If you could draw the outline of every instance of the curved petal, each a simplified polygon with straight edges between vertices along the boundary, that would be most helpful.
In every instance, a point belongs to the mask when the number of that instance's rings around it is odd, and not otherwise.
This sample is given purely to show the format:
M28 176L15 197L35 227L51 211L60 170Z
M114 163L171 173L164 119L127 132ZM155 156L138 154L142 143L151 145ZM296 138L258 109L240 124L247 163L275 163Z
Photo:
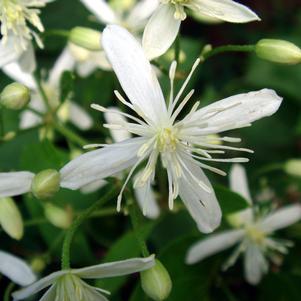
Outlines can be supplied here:
M248 282L253 285L255 285L259 283L264 273L268 272L268 264L262 252L258 247L257 245L250 244L247 248L245 253L244 260L245 277Z
M30 172L23 171L21 172L16 172L0 173L0 197L5 197L14 196L29 192L31 187L32 180L34 176L34 174Z
M61 187L72 189L78 189L94 181L99 180L117 173L133 165L138 161L137 152L144 142L144 138L133 138L126 141L110 145L98 150L88 152L78 157L70 162L61 169Z
M93 125L93 120L87 112L74 102L70 102L70 105L69 110L70 108L69 116L69 120L76 126L80 129L82 130L86 130L90 129Z
M113 277L126 275L142 271L150 268L155 265L154 254L146 258L135 258L119 261L108 263L93 266L80 269L72 269L72 273L82 278L87 279L97 279Z
M56 286L54 285L52 285L42 297L42 298L38 300L41 301L51 301L55 300L56 296Z
M159 121L167 118L167 110L161 88L152 68L149 62L146 58L141 46L135 38L125 29L116 25L109 25L104 31L102 40L104 49L109 60L117 76L122 87L132 104L141 112L151 120L154 122L159 122Z
M89 11L97 17L99 21L106 24L117 23L118 23L118 20L114 12L108 4L103 0L80 0L86 7Z
M145 28L143 36L142 45L147 57L151 60L164 54L171 46L175 40L180 28L181 20L174 18L175 10L175 6L166 4L161 4L152 16L148 22Z
M193 264L202 260L208 257L226 249L229 248L238 242L243 238L244 232L243 230L230 230L232 231L227 231L217 234L212 235L207 238L201 240L190 247L188 251L185 259L187 264Z
M261 221L260 226L262 230L268 233L271 232L287 227L297 222L301 219L301 206L298 204L294 205L290 205L275 211L275 212L271 213L268 215Z
M28 285L35 281L36 277L29 266L26 263L26 262L8 253L1 251L0 252L0 273L4 275L10 279L15 283L22 286Z
M241 4L231 0L194 0L195 6L193 3L190 7L195 10L198 10L204 14L213 17L217 18L224 21L235 23L244 23L254 21L259 21L260 19L252 10L245 6Z
M179 180L179 194L182 200L193 218L196 222L198 226L200 231L205 233L209 233L216 229L219 225L221 221L221 210L217 200L213 189L209 181L206 176L198 165L190 161L183 159L187 167L190 171L194 178L186 171L183 171L183 174ZM195 180L196 178L199 182L203 182L211 191L210 193L204 190Z

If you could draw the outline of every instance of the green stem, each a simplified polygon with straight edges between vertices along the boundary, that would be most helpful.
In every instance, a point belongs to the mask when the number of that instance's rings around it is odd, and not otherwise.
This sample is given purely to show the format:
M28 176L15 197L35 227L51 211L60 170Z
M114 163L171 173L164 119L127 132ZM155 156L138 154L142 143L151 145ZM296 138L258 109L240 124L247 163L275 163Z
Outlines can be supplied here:
M253 52L255 48L255 45L225 45L227 46L223 46L217 47L208 52L203 55L203 59L205 60L219 54L227 52Z
M43 100L49 112L50 110L51 112L51 107L49 101L49 100L42 86L41 82L40 77L39 77L37 72L35 72L34 76L38 89L39 92L42 97Z
M111 199L116 193L116 189L114 186L114 188L104 195L104 197L95 202L80 215L77 217L69 229L68 229L64 240L62 252L61 266L63 270L70 269L70 251L72 240L77 229L87 218L89 218L98 207L102 206Z
M44 36L58 36L60 37L69 38L70 32L67 30L61 30L58 29L54 30L49 30L44 33Z
M10 301L10 296L15 286L15 284L14 283L10 283L7 287L4 294L3 301Z

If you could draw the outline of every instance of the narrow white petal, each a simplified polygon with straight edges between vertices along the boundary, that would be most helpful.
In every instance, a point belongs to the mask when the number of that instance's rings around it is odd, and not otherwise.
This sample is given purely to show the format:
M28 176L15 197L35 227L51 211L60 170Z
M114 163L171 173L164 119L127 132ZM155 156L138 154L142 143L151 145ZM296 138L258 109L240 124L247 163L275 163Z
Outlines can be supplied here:
M5 197L14 196L29 192L31 187L32 180L34 176L34 174L30 172L23 171L21 172L16 172L0 173L0 197Z
M103 0L80 0L92 14L93 14L98 18L100 22L107 24L116 23L118 23L118 20L114 12L108 4Z
M156 122L167 118L167 110L162 91L156 76L139 43L126 29L116 25L111 25L106 27L103 33L102 43L108 58L118 78L123 89L132 103L146 116L153 121Z
M25 261L12 255L2 251L0 251L0 274L4 275L10 279L15 283L19 285L24 286L28 285L32 283L36 280L36 277L31 269L26 263Z
M73 102L70 102L70 105L69 110L70 108L69 117L70 121L81 130L86 130L90 129L93 125L93 120L91 116L83 109L80 106Z
M155 265L154 254L146 258L136 258L102 264L84 268L80 269L72 269L72 273L82 278L87 279L97 279L113 277L126 275L142 271L150 268Z
M297 222L301 219L301 206L298 204L294 205L292 205L286 206L272 213L265 217L261 223L261 229L266 232L272 232L289 226Z
M38 125L42 123L42 121L41 117L37 116L37 115L30 111L25 111L21 113L20 128L23 129L27 129Z
M243 23L261 20L252 10L245 6L241 4L231 0L194 0L197 4L199 8L198 10L204 14L213 17L217 18L224 21L235 23Z
M104 186L108 184L108 182L104 180L99 180L95 181L85 185L86 186L81 187L80 191L84 194L87 194L95 192L98 190L99 190L104 187Z
M164 54L171 46L175 40L180 28L181 20L174 18L175 10L174 5L161 4L152 16L146 26L144 31L142 45L147 57L151 60Z
M110 145L98 150L88 152L78 157L70 162L61 169L61 187L72 189L78 189L94 181L99 180L117 173L135 164L138 160L137 155L138 150L145 141L143 138L132 138L132 139L122 142Z
M52 285L46 292L39 301L51 301L55 300L56 296L56 286L54 285Z
M187 253L186 258L186 264L193 264L219 252L231 247L243 238L244 232L243 230L230 230L232 231L227 231L217 234L212 235L196 243L190 247Z
M25 51L20 55L18 59L18 63L20 67L23 71L31 73L35 71L36 67L36 61L35 56L34 49L31 43L30 43Z
M244 258L244 263L245 275L246 279L250 284L255 285L259 283L264 273L266 273L268 269L268 264L262 252L258 247L259 246L251 244L247 247Z
M217 200L213 189L209 181L206 176L198 165L186 160L185 162L190 171L198 180L206 185L211 189L210 193L206 191L192 179L190 175L186 173L179 179L179 194L182 200L193 218L196 222L198 226L200 231L205 233L209 233L216 229L219 225L221 221L221 210Z
M234 164L231 169L230 172L230 188L235 192L239 194L245 198L248 201L249 205L252 205L252 201L248 185L248 181L247 177L246 172L243 166L239 164Z

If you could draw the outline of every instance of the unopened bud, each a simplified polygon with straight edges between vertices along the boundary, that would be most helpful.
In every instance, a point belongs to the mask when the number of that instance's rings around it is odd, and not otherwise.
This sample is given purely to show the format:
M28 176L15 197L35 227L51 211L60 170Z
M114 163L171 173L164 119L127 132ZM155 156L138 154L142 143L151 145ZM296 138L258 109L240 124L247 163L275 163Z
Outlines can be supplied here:
M6 108L13 110L19 110L23 108L27 105L30 100L30 93L29 89L25 86L19 83L15 82L6 86L1 93L0 98L0 103Z
M255 47L255 51L258 57L262 59L282 64L288 64L292 65L301 63L301 49L293 43L284 40L268 39L262 39L257 43Z
M45 268L46 267L46 263L44 259L41 257L36 257L32 259L31 263L31 267L33 271L37 273L41 273Z
M24 230L23 221L21 214L13 199L8 197L6 198L0 198L0 224L5 232L11 237L14 239L19 240L23 237Z
M159 260L156 260L156 265L148 270L141 272L141 284L144 291L150 298L156 301L161 301L167 299L170 294L172 287L172 282L168 272Z
M287 161L284 166L285 172L290 175L295 176L301 177L301 159L292 159Z
M101 50L100 44L101 38L101 33L97 31L89 28L81 27L76 27L71 30L69 38L70 42L78 46L82 47L91 51L97 51Z
M34 180L33 178L31 189L35 197L39 199L45 199L50 198L54 196L54 194L58 192L60 188L60 173L55 170L52 169L48 169L41 172L35 175Z
M46 203L44 209L45 215L48 220L55 226L62 229L68 229L72 223L72 214L71 207L69 210L68 208L64 209L60 207L54 205L50 203Z

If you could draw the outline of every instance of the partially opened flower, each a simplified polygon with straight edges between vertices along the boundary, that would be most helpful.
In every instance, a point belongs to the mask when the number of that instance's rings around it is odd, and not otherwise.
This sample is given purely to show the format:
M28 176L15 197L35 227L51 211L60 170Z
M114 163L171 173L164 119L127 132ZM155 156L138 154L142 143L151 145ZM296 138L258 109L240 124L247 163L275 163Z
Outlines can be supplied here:
M0 274L2 274L18 285L25 286L29 285L35 281L36 281L36 277L33 272L31 268L29 267L25 261L6 252L2 251L0 251Z
M206 17L234 23L243 23L260 20L258 16L255 13L245 6L232 0L161 0L161 4L154 13L147 24L144 31L143 38L143 46L149 58L155 58L165 53L173 43L179 31L181 22L186 18L186 10L192 10L195 15L199 14L202 18Z
M126 113L114 112L125 116L130 121L104 125L115 130L126 130L137 136L111 145L105 145L102 149L89 152L78 157L62 168L61 173L62 177L61 186L70 189L78 189L86 184L115 174L132 166L118 198L117 210L120 210L123 191L134 173L143 162L148 161L140 177L135 180L134 187L142 187L149 190L155 176L156 164L160 157L167 174L169 197L169 208L173 208L174 201L179 195L202 231L209 232L215 229L220 223L221 212L212 187L201 168L208 169L221 174L225 173L205 163L210 162L247 162L247 158L212 158L213 154L223 154L225 150L237 150L247 152L253 152L247 149L217 144L211 135L232 129L248 126L254 121L263 117L271 115L278 110L282 100L274 91L265 89L260 91L237 95L212 104L202 109L198 109L199 103L194 104L190 112L179 121L179 115L193 94L193 89L181 101L184 91L199 61L196 62L178 94L174 98L173 84L176 68L175 62L171 65L170 72L171 87L170 100L167 107L159 83L145 54L138 41L126 30L116 25L110 25L105 30L103 36L103 43L105 51L122 86L129 99L125 100L119 92L115 91L117 98L138 116L134 116ZM229 142L240 142L237 138L222 137L217 139ZM98 105L93 105L94 108L104 112L111 111Z
M268 270L268 257L273 261L277 252L287 254L287 248L293 244L289 241L281 240L273 237L274 232L289 226L297 222L301 219L301 206L297 204L283 207L264 216L256 216L255 211L256 207L253 206L235 215L232 223L235 229L212 235L194 244L189 250L185 261L189 264L193 264L219 252L238 244L233 254L225 264L222 269L226 269L234 264L241 253L244 253L244 267L246 280L251 284L255 285L259 283L262 277ZM231 188L244 197L251 203L250 194L244 169L239 165L234 165L231 171L230 177Z
M102 294L110 294L109 292L99 288L91 286L81 279L100 279L126 275L146 270L155 265L154 256L151 256L146 258L136 258L97 265L79 269L62 270L62 271L55 272L47 276L25 288L13 293L14 300L22 300L28 298L46 288L51 286L40 300L47 301L59 300L70 301L79 301L83 300L88 301L104 301L109 300Z

